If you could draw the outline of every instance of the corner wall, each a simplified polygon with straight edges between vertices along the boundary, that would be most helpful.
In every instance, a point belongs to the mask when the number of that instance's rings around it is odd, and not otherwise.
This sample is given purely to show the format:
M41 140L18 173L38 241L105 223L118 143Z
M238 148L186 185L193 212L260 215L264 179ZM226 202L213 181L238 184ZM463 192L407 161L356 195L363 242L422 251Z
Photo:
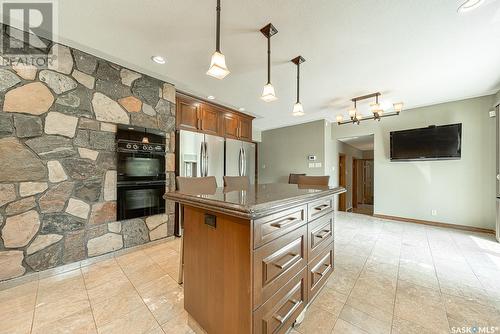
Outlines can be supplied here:
M173 234L174 216L173 203L167 203L167 214L116 222L116 169L115 140L116 124L129 124L142 127L160 129L166 133L166 143L169 150L166 156L167 176L167 190L174 188L175 86L71 48L56 44L51 48L58 56L57 62L47 68L0 66L0 198L0 281L51 268L163 238ZM4 38L8 38L3 28Z
M494 96L487 96L478 98L463 100L404 111L401 115L383 119L379 122L365 121L359 125L342 125L332 124L332 140L347 137L374 134L374 212L378 214L455 224L491 229L495 228L495 163L496 159L495 148L495 119L490 119L488 113L493 103ZM462 146L462 156L460 160L446 161L390 162L390 145L389 136L392 131L453 123L463 123ZM338 147L333 153L334 166L338 165ZM338 184L338 176L334 174L335 184ZM431 213L432 209L438 212L434 217Z

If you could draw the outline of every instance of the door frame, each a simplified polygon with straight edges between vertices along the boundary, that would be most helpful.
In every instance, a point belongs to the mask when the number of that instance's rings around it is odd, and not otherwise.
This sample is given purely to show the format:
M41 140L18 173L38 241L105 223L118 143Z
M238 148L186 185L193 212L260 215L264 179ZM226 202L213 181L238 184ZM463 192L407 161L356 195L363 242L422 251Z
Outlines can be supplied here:
M346 188L346 155L342 153L339 153L339 158L338 162L339 168L339 186ZM345 192L339 195L339 206L338 210L341 211L346 211L347 207L346 198L346 192Z
M358 161L361 159L353 158L352 165L352 206L353 208L357 208L358 200Z

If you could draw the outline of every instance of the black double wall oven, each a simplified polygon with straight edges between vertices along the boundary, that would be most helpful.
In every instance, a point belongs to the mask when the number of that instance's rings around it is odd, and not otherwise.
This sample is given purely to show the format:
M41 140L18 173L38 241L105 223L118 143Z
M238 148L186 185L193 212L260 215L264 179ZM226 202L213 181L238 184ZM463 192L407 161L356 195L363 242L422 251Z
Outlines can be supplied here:
M159 131L137 128L120 129L117 133L117 166L118 171L117 188L117 216L119 220L148 216L165 213L165 200L162 198L166 191L165 155L166 151L165 142L165 136Z

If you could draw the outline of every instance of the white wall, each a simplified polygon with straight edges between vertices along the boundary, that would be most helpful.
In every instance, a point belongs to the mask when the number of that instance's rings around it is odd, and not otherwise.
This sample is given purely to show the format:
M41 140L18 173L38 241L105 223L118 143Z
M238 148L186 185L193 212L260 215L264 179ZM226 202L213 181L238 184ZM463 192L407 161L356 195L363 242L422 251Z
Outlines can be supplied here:
M262 132L262 141L259 145L259 183L273 183L277 182L284 183L288 183L288 177L290 173L305 173L308 175L325 175L325 169L329 168L331 171L332 153L331 129L323 119L314 122L265 131ZM317 159L314 163L321 163L321 167L313 168L309 167L308 155L316 155ZM328 163L325 163L325 157L328 157ZM325 146L329 147L328 152L326 152ZM328 137L324 136L328 133Z
M365 121L359 125L342 125L332 124L332 140L348 137L374 134L374 212L379 214L493 229L495 225L495 119L489 118L488 112L493 104L494 96L483 97L447 103L405 111L401 115L383 119L381 122ZM450 161L406 162L390 162L390 151L389 135L391 131L454 123L463 123L462 142L462 160ZM338 166L338 147L334 144L333 166ZM433 209L438 211L436 216L430 215ZM338 175L334 174L335 184L338 184Z

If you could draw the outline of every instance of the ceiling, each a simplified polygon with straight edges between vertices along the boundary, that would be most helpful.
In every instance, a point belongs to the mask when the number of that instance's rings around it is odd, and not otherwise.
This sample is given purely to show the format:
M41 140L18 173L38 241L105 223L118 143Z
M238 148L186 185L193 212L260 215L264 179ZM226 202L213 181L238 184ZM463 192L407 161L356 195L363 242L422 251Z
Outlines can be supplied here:
M59 35L62 42L176 84L178 89L204 97L211 95L216 96L216 102L236 108L244 107L246 112L257 117L253 127L263 130L321 119L333 121L340 112L346 117L351 97L379 91L385 103L404 101L406 109L410 108L494 93L500 89L500 1L489 0L480 8L465 15L456 13L461 0L417 1L401 0L354 1L350 0L240 0L222 1L222 48L231 74L222 81L205 75L215 46L215 1L183 0L65 0L59 2ZM279 31L272 39L272 78L279 100L266 104L259 98L266 80L266 40L258 30L271 21ZM291 115L296 89L296 68L289 60L300 54L307 60L301 67L301 99L307 115L298 118ZM157 65L149 59L153 54L167 57L167 65Z
M374 150L374 136L372 135L365 135L367 136L352 137L339 139L339 141L341 141L359 150L364 151L369 151Z

